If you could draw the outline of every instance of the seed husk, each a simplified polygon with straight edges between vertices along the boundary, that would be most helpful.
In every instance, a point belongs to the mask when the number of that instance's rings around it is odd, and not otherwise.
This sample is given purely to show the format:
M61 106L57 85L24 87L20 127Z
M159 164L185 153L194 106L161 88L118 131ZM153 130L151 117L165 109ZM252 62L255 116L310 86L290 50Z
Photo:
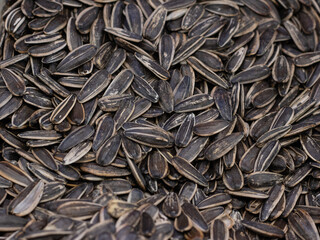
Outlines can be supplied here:
M218 219L217 219L213 221L211 225L211 231L210 229L211 238L214 239L228 239L229 237L229 232L226 225L222 220Z
M68 90L62 86L58 83L50 76L51 74L49 70L45 68L43 68L37 76L41 81L56 93L61 96L64 97L68 97L70 94L69 90Z
M194 36L185 42L183 46L180 47L178 51L175 52L175 56L172 63L174 65L186 59L199 49L205 42L205 40L203 37L199 36Z
M320 61L318 52L305 52L307 53L302 53L295 57L295 65L299 67L306 67L311 65Z
M201 214L195 206L190 203L186 202L184 202L181 207L184 212L192 221L195 226L203 231L207 232L209 228L207 224Z
M283 230L277 227L270 224L257 222L254 221L242 220L242 224L247 228L263 236L270 237L282 238L284 237L284 233Z
M227 204L232 201L230 195L222 193L219 194L217 194L210 196L212 197L207 198L200 202L197 206L200 210L203 209L211 208Z
M80 33L84 34L89 33L90 29L90 28L92 24L96 18L98 14L99 10L100 9L94 6L92 6L84 9L77 17L75 23L76 27Z
M228 121L231 121L233 117L232 114L232 107L231 98L227 91L225 89L221 88L217 88L213 93L213 95L215 102L216 105L222 118Z
M264 15L268 15L270 11L270 9L268 5L265 2L261 1L244 0L240 1L253 11L257 13L257 14Z
M193 138L187 147L180 149L182 150L178 152L178 156L179 156L191 162L197 157L204 148L208 142L208 137L199 137L197 138Z
M134 178L141 189L145 190L146 188L146 181L141 171L138 167L132 160L127 157L126 159L129 167Z
M255 189L258 188L270 187L276 184L276 183L280 183L283 179L283 177L282 175L277 173L267 172L259 171L261 172L255 172L250 174L247 178L248 184L250 187Z
M131 70L123 70L116 76L105 91L103 96L109 96L123 94L131 84L134 78L134 76Z
M290 214L296 204L297 201L300 196L301 192L302 194L302 189L301 184L298 184L290 191L286 198L286 205L284 210L281 215L281 216L286 217Z
M175 218L174 225L175 229L180 232L184 232L190 230L192 227L192 222L188 216L182 211L180 215Z
M172 193L168 195L164 201L162 207L162 209L165 215L171 218L173 218L177 217L182 213L181 210L180 202L177 194L176 193Z
M317 162L320 162L319 154L318 152L320 151L320 147L314 139L306 135L301 135L300 139L301 143L302 146L305 151L309 157L313 160Z
M214 104L213 98L211 97L207 94L199 94L188 97L179 103L175 105L174 111L178 113L188 112L197 111L201 110L206 109Z
M244 185L244 178L242 173L238 166L235 164L228 170L226 170L223 176L223 181L226 186L229 190L241 190Z
M250 198L265 199L269 197L269 195L261 191L250 189L252 188L243 188L239 191L234 191L228 190L228 192L230 195L234 195L236 196Z
M169 69L172 63L175 52L174 39L169 35L163 35L161 38L159 45L159 50L160 54L159 59L160 64L167 70Z
M188 10L184 16L182 20L181 27L183 29L188 29L192 27L201 17L204 13L204 9L203 5L198 4L194 4L196 5L191 6Z
M212 120L214 121L210 121L201 123L195 125L193 129L194 133L200 136L211 136L220 132L221 131L222 131L229 126L229 122L228 122L224 120Z
M299 50L304 52L309 50L306 44L307 41L305 37L293 23L289 20L288 20L283 23L283 24L286 29L290 35L295 44Z
M2 69L12 65L18 62L22 61L26 59L28 55L26 54L21 54L14 56L8 59L0 61L0 69Z
M174 108L174 101L173 90L169 83L166 81L157 81L157 83L155 87L155 89L158 95L159 99L159 104L162 109L166 112L169 113L173 112Z
M270 75L270 71L269 68L263 65L258 65L249 68L237 74L232 78L231 77L231 82L234 83L238 82L243 84L250 83L257 81L262 80L266 78Z

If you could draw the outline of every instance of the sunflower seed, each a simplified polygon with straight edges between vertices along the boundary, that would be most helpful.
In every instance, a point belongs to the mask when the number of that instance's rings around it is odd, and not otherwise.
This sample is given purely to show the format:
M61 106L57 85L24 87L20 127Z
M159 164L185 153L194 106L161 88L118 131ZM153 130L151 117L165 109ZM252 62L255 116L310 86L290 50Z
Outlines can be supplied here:
M279 141L269 141L271 142L266 143L261 149L257 157L254 168L254 171L265 171L270 165L280 150L281 147Z
M135 56L140 63L141 63L158 77L163 80L167 80L170 76L169 72L156 62L146 56L143 55L139 53L135 53Z
M81 163L80 169L85 172L90 173L97 176L106 177L117 177L126 176L130 175L130 173L127 169L117 168L119 167L107 166L103 167L95 163L83 163L82 165Z
M157 81L155 88L156 91L159 97L159 104L161 107L165 112L169 113L173 112L174 108L174 100L173 91L170 85L167 81Z
M173 144L173 136L168 132L164 130L159 127L155 127L142 125L134 127L126 128L125 127L124 135L128 138L141 144L152 147L162 148L166 147L174 145Z
M94 129L92 126L86 125L73 130L58 146L58 151L64 152L70 149L80 143L86 140L91 137L94 133Z
M304 52L309 50L308 49L307 44L306 45L307 40L306 38L293 23L289 20L288 20L283 23L283 24L286 29L290 35L295 44L298 48L299 50Z
M95 134L93 141L92 148L95 151L97 151L104 142L110 138L113 134L115 130L114 125L114 121L110 116L106 115L104 115L99 121Z
M105 28L105 31L116 36L124 39L130 41L134 42L138 42L142 41L142 36L133 32L128 31L121 28L113 27L109 27Z
M84 103L90 100L100 93L101 92L109 85L111 78L111 76L107 70L99 70L89 78L78 94L78 100L80 103Z
M41 81L56 93L61 96L64 97L68 97L70 94L70 92L65 88L58 83L50 76L51 74L49 70L44 68L43 68L37 76Z
M206 109L213 105L214 103L213 99L207 94L196 94L185 99L179 103L175 105L174 111L178 113L187 112L197 111Z
M6 85L8 90L15 96L22 96L26 90L24 79L18 75L13 71L9 69L4 68L2 69L1 70L1 75Z
M214 92L213 91L213 96L217 107L222 118L228 121L231 121L232 119L232 113L231 98L229 94L225 89L221 88L216 88Z
M179 147L183 147L187 146L190 142L192 138L193 129L195 122L195 117L193 113L187 115L184 121L180 126L176 134L175 139L175 145Z
M185 30L190 29L193 25L197 23L198 20L202 17L204 13L204 9L203 5L198 4L194 4L194 5L190 7L184 16L182 20L181 27L181 28Z
M150 16L148 16L148 17L144 24L143 31L143 36L152 41L156 39L161 33L164 27L167 15L167 9L162 6L160 6L154 10Z
M244 4L253 11L257 13L257 14L264 15L268 15L270 13L270 9L268 5L263 1L258 0L260 1L245 0L241 0L242 3Z
M175 52L175 55L173 60L172 65L174 65L186 59L199 49L205 42L205 40L203 37L199 36L194 36L185 42L184 45L180 47L178 51Z
M160 179L164 178L167 174L169 169L168 170L168 165L166 160L159 152L155 151L148 157L148 171L151 177L155 178L156 179Z
M314 141L314 139L306 135L301 135L300 138L301 144L303 148L309 157L313 160L317 162L320 162L319 154L318 152L320 151L320 147L317 142Z
M61 102L53 111L50 117L50 121L54 124L60 124L68 115L71 111L75 105L76 101L76 96L72 94L71 95L62 101Z
M131 84L133 80L134 76L131 70L123 70L115 77L108 87L104 93L104 96L109 96L123 94Z
M177 156L172 159L172 163L174 167L180 174L189 179L202 186L207 186L208 184L207 180L203 177L203 175L187 161L184 159L180 157Z
M93 57L96 51L96 47L92 45L88 44L80 46L76 48L65 57L58 65L56 69L56 71L61 72L68 72L72 70L91 60Z
M162 66L167 70L169 69L172 63L175 52L174 39L169 35L163 35L160 40L159 47L159 53L160 53L159 57L159 61Z
M2 162L0 162L0 230L3 238L115 239L249 239L254 238L319 239L319 213L320 196L317 191L319 187L320 101L320 63L318 42L320 21L318 1L302 0L240 0L234 1L156 0L119 1L111 0L21 0L7 2L0 23L0 130Z
M260 220L263 221L267 220L274 209L280 200L284 192L285 188L283 184L277 184L273 186L269 192L269 197L262 206L262 208L259 217Z
M237 83L238 82L243 84L250 83L265 79L266 78L270 75L270 71L268 67L262 65L258 65L249 68L237 74L233 77L232 77L230 81L233 83Z
M100 9L94 6L90 6L92 7L88 7L81 11L77 17L75 23L77 29L81 34L85 34L89 33L90 29L91 26L98 15Z
M2 232L7 231L9 232L13 231L17 231L23 228L23 227L27 222L28 221L24 218L18 217L19 216L9 215L5 215L3 214L0 218L0 229Z
M310 215L305 211L301 209L297 209L289 215L288 219L289 225L298 236L304 239L320 239L319 232L318 232L315 224Z
M131 85L132 90L142 97L154 103L158 102L159 98L159 97L157 93L154 89L147 81L142 78L138 77L140 76L135 76L133 81Z
M71 149L68 153L64 158L63 160L63 164L68 165L78 161L80 159L84 156L90 151L92 144L92 143L88 141L86 142L80 143Z
M48 168L55 171L58 170L58 167L55 161L55 160L52 155L47 149L41 148L33 148L31 151L34 156L37 160L39 162Z
M244 135L245 134L238 132L240 133L234 133L227 136L221 139L217 140L211 144L206 148L205 153L206 159L211 160L209 161L216 160L221 157L227 153L235 146L240 142Z
M17 216L23 216L27 215L35 209L41 199L43 193L44 187L44 182L40 180L40 181L32 183L27 187L10 203L9 208L10 213L11 213Z
M32 178L25 172L18 167L8 162L3 161L1 162L0 163L1 167L0 174L2 177L10 181L18 184L22 186L26 187L33 182Z

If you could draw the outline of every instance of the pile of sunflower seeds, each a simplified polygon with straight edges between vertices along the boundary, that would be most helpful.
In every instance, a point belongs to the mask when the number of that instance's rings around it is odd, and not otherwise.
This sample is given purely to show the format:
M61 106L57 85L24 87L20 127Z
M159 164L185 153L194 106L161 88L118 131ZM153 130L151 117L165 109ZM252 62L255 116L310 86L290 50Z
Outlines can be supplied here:
M125 240L138 239L300 239L319 240L320 220L320 0L117 0L9 0L4 8L0 30L0 179L0 239L121 239Z

